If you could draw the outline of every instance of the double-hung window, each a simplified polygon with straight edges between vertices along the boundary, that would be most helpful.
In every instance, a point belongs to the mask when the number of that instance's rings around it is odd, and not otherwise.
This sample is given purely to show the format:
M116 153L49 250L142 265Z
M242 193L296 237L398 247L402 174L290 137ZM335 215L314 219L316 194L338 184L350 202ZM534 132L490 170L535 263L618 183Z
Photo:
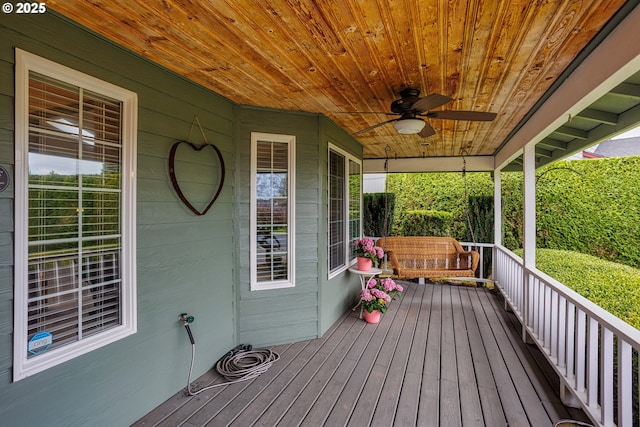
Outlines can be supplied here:
M328 216L329 222L329 275L331 276L345 269L355 258L353 242L361 236L361 195L362 183L361 164L359 160L336 147L330 146L329 151L329 181L328 185L329 191L329 212Z
M23 378L132 334L136 332L135 286L135 161L137 98L134 93L16 49L16 153L15 184L16 190L14 380Z
M294 274L295 270L294 265L295 223L294 218L295 200L294 187L295 165L295 136L260 133L252 133L251 150L251 271L251 290L259 290L289 287L295 286Z

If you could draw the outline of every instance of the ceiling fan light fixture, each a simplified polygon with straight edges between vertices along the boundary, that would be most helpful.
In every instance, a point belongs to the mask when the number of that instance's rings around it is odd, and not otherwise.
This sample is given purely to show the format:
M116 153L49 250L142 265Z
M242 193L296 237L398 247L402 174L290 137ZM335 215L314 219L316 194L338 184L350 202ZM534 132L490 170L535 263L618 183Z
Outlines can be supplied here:
M420 119L412 118L410 119L402 119L394 122L394 126L398 133L403 134L416 134L420 132L425 126L425 122Z

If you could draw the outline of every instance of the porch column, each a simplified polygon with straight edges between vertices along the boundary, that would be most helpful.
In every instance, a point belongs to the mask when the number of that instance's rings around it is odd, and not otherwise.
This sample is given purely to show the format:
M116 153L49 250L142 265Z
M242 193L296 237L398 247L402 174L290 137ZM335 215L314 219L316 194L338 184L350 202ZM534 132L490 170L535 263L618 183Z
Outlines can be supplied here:
M502 212L501 189L501 170L495 170L494 173L494 245L502 245ZM493 260L493 270L495 273L496 269L495 263L496 257L494 253Z
M502 244L502 209L501 186L501 170L496 168L493 172L494 192L494 244L492 250L492 271L493 279L497 281L498 273L498 251L497 246ZM509 306L505 297L504 304L505 311L507 311ZM500 284L495 281L494 286L500 286Z
M524 321L522 327L522 339L526 342L530 341L527 331L527 327L530 323L530 312L531 308L529 304L530 299L529 280L528 269L536 267L536 204L535 171L535 144L525 145L523 155L524 189L523 241L523 293L524 311L523 315Z

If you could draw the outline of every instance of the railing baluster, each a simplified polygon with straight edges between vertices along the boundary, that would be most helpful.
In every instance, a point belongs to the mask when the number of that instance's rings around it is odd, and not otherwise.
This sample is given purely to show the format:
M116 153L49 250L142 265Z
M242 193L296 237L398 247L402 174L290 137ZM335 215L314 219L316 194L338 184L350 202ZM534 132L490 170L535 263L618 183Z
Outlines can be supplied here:
M550 355L551 343L551 327L553 307L552 306L552 290L548 287L544 286L544 303L542 309L544 313L544 345L546 350Z
M614 387L614 368L613 335L612 331L602 325L601 361L600 363L601 383L601 417L603 425L613 425L614 415L613 411L614 405L613 403L614 399L613 391Z
M567 302L564 296L558 295L557 334L556 340L557 352L557 365L563 371L566 367L566 334L567 312L566 314Z
M576 317L575 307L573 303L567 302L566 312L567 316L565 340L566 352L565 350L566 358L566 363L565 374L570 383L575 384L575 341L577 332L575 323Z
M576 362L576 391L583 393L586 391L586 360L587 356L586 349L586 339L587 335L586 328L586 313L580 309L578 309L577 322L576 353L577 364Z
M545 329L544 325L545 319L545 314L544 312L546 303L545 300L545 287L541 285L538 279L536 278L536 282L538 285L539 300L537 301L539 314L538 335L539 339L543 347L545 347L544 343L545 337Z
M599 377L598 356L599 333L598 328L598 323L596 319L589 316L587 349L587 405L592 408L596 408L598 403L598 381Z
M557 346L558 332L558 297L558 293L550 290L551 294L551 302L549 308L549 312L550 317L549 326L550 327L549 334L549 343L550 355L553 359L555 358L557 364L557 354L558 350Z
M631 427L633 423L633 374L632 369L633 365L632 346L618 336L618 353L617 357L618 363L618 375L617 379L618 383L618 427Z

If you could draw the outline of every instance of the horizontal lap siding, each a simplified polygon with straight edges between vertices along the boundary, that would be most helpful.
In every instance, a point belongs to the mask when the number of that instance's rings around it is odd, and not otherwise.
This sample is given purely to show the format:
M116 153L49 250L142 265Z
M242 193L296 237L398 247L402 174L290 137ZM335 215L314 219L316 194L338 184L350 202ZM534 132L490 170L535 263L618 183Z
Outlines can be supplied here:
M31 16L0 15L0 163L13 173L13 140L14 46L135 92L138 96L137 187L137 287L138 332L132 336L18 382L11 384L12 344L13 187L0 194L0 395L12 397L0 400L0 415L6 425L37 425L44 420L51 425L129 425L185 385L190 358L190 347L187 335L177 319L180 312L188 312L197 318L192 327L198 347L194 375L200 375L235 343L234 277L235 273L234 198L235 147L234 134L234 105L227 100L146 61L52 14ZM197 217L181 203L171 185L168 172L168 152L175 141L189 139L200 144L202 136L197 124L191 128L197 114L207 140L221 149L227 172L224 187L219 198L206 215ZM200 208L215 189L214 182L201 176L212 165L210 158L180 152L175 161L182 168L182 178ZM191 162L185 167L184 157Z
M319 223L320 201L319 163L318 116L304 113L286 113L243 107L238 109L238 174L239 234L238 310L239 314L238 331L239 342L252 344L254 347L299 341L318 336L318 235L322 227ZM254 291L250 291L250 203L251 169L250 144L252 132L292 135L296 136L295 207L295 251L293 255L295 262L295 288Z
M0 384L5 384L11 381L12 352L13 300L13 260L14 190L14 156L13 133L14 126L13 113L13 60L0 55L0 164L10 175L10 181L9 186L4 192L0 192ZM4 43L0 41L0 47Z
M347 152L357 158L362 158L362 146L332 122L324 119L321 123L321 136L322 150L320 154L322 170L321 182L323 187L320 196L322 201L321 222L323 231L320 235L320 242L318 254L320 273L320 328L321 334L325 333L331 326L344 312L347 308L354 305L358 298L358 291L360 287L359 277L345 270L329 279L328 262L328 176L328 154L329 144Z

